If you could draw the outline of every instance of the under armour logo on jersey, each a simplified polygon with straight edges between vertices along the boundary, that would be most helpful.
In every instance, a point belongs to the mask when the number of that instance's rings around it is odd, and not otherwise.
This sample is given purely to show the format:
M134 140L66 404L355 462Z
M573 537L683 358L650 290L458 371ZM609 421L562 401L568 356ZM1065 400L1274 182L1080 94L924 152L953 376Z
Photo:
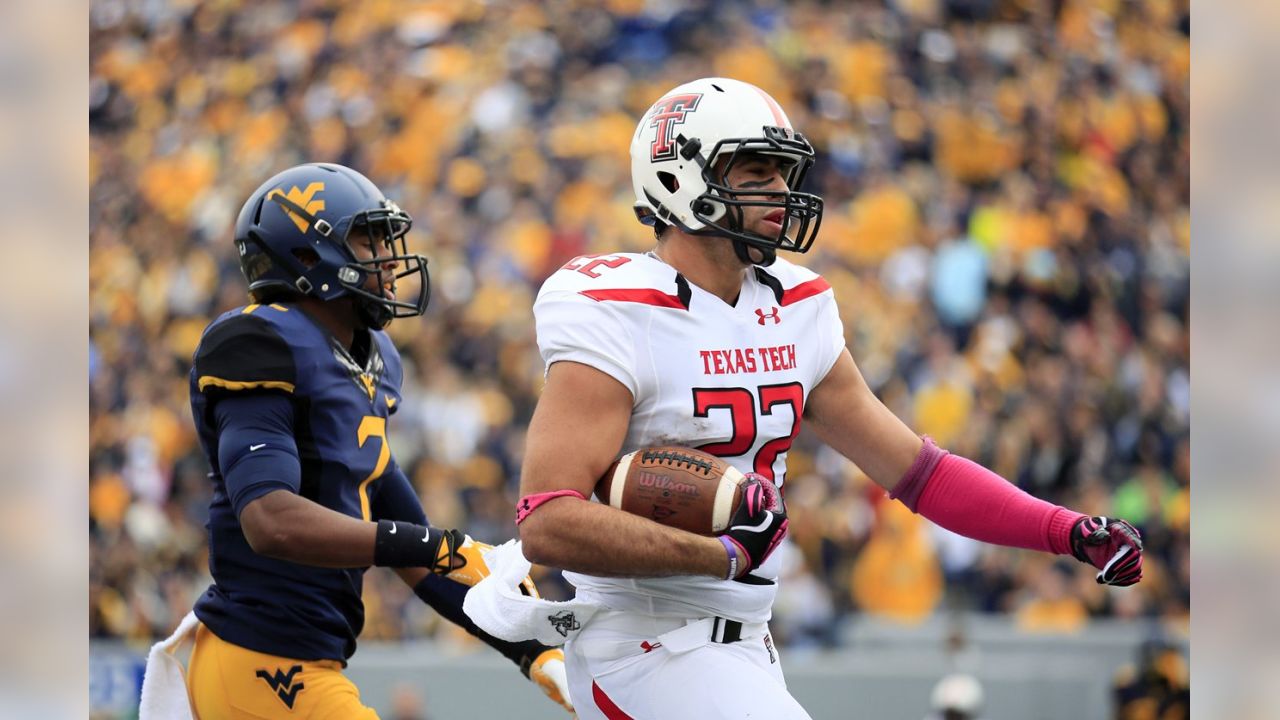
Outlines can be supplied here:
M266 681L271 688L288 708L292 710L298 693L304 689L305 685L301 682L293 683L294 676L303 670L301 665L294 665L286 673L282 673L280 669L276 669L272 675L265 670L257 670L256 676Z
M766 320L772 320L775 325L780 323L780 310L777 306L771 308L771 313L766 313L760 308L756 308L755 311L758 317L758 324L762 326L766 324Z

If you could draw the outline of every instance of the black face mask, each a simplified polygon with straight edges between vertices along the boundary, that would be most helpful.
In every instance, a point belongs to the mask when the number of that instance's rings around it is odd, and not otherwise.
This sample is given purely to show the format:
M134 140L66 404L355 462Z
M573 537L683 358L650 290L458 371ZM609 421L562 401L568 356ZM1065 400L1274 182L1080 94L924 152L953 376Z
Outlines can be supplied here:
M728 157L721 170L716 170L715 163L703 164L702 176L708 190L691 205L694 216L706 226L694 234L725 236L732 240L737 256L746 263L767 266L773 262L779 249L804 253L812 246L821 223L823 199L815 194L793 191L801 186L814 160L813 148L803 136L781 128L766 127L763 138L721 140L711 151L710 158ZM757 155L775 155L794 161L786 176L787 191L732 188L725 179L737 164ZM782 210L781 228L776 237L770 237L745 229L745 211L748 207ZM748 247L759 248L764 259L756 264L750 257ZM701 155L695 156L702 165ZM722 150L730 145L733 150Z
M339 282L354 297L358 320L366 327L372 329L384 329L394 318L419 316L425 312L430 296L430 282L426 258L421 255L408 253L406 237L410 223L404 214L389 210L371 210L358 216L352 225L365 227L374 248L381 246L389 249L389 254L376 256L368 260L351 262L338 271ZM393 262L399 266L392 280L392 290L400 279L411 276L419 277L419 292L413 301L386 298L380 293L372 293L364 287L369 277L380 277L382 266Z

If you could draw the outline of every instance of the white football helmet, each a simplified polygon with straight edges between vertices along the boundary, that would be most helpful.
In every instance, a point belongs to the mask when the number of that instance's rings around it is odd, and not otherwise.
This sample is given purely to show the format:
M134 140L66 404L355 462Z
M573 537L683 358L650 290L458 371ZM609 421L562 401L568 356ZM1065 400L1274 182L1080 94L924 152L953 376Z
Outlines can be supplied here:
M815 194L797 192L814 160L814 149L802 135L794 131L785 113L774 99L754 85L726 78L703 78L680 86L663 95L641 119L631 143L632 179L636 198L635 211L640 221L650 226L662 221L693 234L728 236L732 241L739 257L745 262L752 262L745 250L749 244L764 252L763 266L772 263L777 249L805 253L811 246L820 225L824 201ZM785 159L787 191L734 190L723 180L734 163L744 156L759 154L776 155ZM773 238L743 228L743 208L749 206L781 208L784 212L781 232ZM718 164L720 157L729 155L728 163Z

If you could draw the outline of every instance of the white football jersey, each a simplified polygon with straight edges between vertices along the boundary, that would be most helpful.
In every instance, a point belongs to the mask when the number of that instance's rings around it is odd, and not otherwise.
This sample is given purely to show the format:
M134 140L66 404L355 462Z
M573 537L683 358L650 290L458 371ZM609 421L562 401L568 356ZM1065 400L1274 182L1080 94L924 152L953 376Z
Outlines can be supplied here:
M534 306L538 345L547 368L559 361L579 362L607 373L628 388L635 397L630 424L621 453L659 444L696 447L721 457L744 473L755 471L784 485L787 453L800 428L803 409L810 391L825 377L845 347L842 324L829 285L817 274L779 258L773 265L748 272L736 306L693 285L652 254L619 253L575 258L544 282ZM688 617L722 616L745 622L768 621L776 592L780 553L776 553L743 582L694 576L642 579L607 578L568 572L564 576L577 587L579 599L598 601L610 608L663 616Z

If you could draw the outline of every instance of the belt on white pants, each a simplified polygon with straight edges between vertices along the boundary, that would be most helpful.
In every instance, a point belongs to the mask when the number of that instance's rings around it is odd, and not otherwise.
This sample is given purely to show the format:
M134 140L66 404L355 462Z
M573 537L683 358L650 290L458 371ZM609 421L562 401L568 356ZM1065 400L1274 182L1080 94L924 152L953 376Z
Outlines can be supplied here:
M653 638L670 652L681 653L712 643L721 644L731 644L741 640L764 636L768 631L768 623L745 623L721 617L687 618L661 618L624 612L604 611L594 616L588 624L588 628L595 628L630 634L640 637Z

